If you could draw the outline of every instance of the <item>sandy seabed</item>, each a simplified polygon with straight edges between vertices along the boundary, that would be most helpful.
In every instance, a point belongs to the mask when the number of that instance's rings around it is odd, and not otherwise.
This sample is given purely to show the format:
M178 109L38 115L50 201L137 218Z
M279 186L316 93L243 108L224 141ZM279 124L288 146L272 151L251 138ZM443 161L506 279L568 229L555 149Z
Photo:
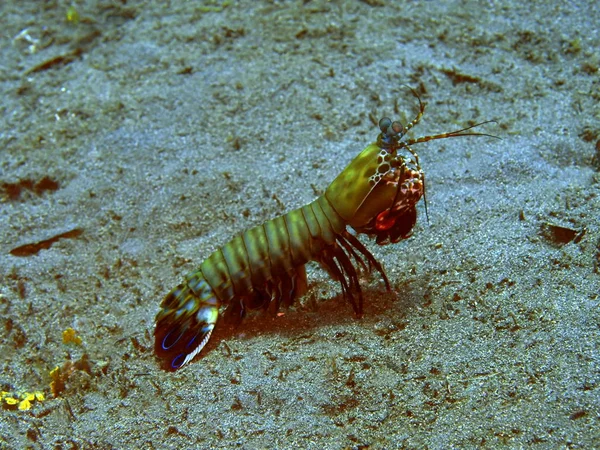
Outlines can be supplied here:
M267 1L180 2L75 2L78 19L67 22L68 2L7 1L0 4L1 44L0 209L0 381L3 393L0 415L0 448L104 449L117 448L371 449L528 448L600 448L600 50L600 7L597 2ZM362 239L385 268L394 289L387 293L379 276L361 278L366 302L364 318L355 320L339 289L317 265L308 265L309 294L279 317L252 315L237 328L220 327L201 357L175 374L162 370L153 350L154 318L166 291L237 233L313 200L378 133L375 121L385 115L405 122L416 115L418 104L406 86L414 87L428 107L413 136L439 133L494 119L480 130L502 138L468 137L415 145L426 175L429 221L421 201L413 238L383 248ZM45 395L25 405L19 395L38 391Z

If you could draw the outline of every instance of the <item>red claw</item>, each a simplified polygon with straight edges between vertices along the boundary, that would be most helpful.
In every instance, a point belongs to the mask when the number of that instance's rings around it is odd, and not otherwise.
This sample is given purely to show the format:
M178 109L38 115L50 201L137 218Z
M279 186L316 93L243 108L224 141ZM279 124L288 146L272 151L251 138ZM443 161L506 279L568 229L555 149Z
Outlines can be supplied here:
M376 230L381 231L388 230L394 226L396 219L394 216L389 214L391 210L386 210L380 213L379 213L376 219L376 225L375 223Z

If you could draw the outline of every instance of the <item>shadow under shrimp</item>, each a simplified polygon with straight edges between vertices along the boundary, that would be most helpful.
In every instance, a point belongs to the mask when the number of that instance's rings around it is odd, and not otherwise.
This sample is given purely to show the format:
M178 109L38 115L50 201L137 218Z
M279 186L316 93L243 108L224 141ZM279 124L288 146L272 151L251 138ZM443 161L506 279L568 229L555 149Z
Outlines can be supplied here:
M203 350L199 360L207 356L221 345L234 343L239 344L263 339L270 339L275 336L288 340L294 340L309 335L321 335L321 331L351 327L355 324L361 324L355 339L360 340L360 335L376 333L377 323L385 319L394 324L404 323L414 309L422 303L422 293L424 288L413 286L411 279L392 287L392 292L386 290L384 286L373 281L368 288L363 289L364 302L369 308L358 322L354 316L347 313L348 306L342 294L330 297L318 295L320 291L330 291L319 284L310 287L307 296L320 298L297 303L287 310L283 310L275 316L262 312L253 312L239 324L222 323L216 328L210 341ZM402 292L401 299L394 291ZM328 339L316 337L315 339ZM398 330L402 327L397 325Z

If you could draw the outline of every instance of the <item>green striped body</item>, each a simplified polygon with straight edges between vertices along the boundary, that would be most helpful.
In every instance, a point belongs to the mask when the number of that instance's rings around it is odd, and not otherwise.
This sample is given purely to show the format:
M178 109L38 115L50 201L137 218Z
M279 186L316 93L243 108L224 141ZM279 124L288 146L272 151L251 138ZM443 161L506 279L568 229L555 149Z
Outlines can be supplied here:
M238 296L252 296L252 292L276 278L291 274L299 267L316 258L325 246L334 244L336 236L345 229L345 223L331 206L325 197L321 197L313 202L248 230L232 239L229 243L209 256L201 265L199 270L214 290L222 304L228 304Z
M186 276L185 281L170 292L161 303L161 309L156 318L155 349L158 356L164 358L171 370L177 369L191 360L209 340L221 307L226 307L225 314L234 321L241 319L247 309L270 309L277 311L281 303L287 306L306 292L307 284L304 266L310 260L320 260L326 268L329 262L321 260L338 247L336 240L346 229L345 222L326 199L324 195L311 203L246 231L210 255L197 269Z

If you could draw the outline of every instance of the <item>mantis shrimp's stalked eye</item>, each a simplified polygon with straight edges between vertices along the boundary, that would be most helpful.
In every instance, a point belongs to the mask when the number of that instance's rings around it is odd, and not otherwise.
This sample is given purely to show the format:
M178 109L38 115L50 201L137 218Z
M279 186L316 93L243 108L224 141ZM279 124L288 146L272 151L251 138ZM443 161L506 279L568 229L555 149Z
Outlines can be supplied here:
M379 122L379 127L381 131L381 133L386 134L388 130L392 123L391 119L387 117L383 117Z
M379 122L379 127L381 131L380 138L380 143L383 148L388 148L398 144L398 141L403 137L405 128L399 121L392 122L390 118L384 116Z

